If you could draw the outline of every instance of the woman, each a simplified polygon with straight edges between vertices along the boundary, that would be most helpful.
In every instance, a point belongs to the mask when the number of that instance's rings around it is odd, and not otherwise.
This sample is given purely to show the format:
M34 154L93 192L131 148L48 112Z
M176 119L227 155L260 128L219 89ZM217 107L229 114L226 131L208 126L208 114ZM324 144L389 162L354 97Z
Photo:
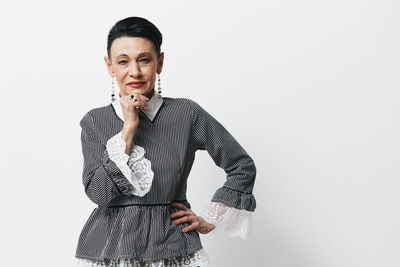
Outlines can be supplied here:
M83 183L86 194L98 207L93 210L80 235L73 266L207 266L210 261L202 246L199 234L224 231L231 236L247 237L250 233L251 217L256 205L252 192L256 174L254 161L226 129L197 103L190 99L161 96L160 80L158 76L158 93L155 92L156 76L160 74L163 66L164 52L160 52L162 36L157 27L144 18L130 17L117 22L111 29L108 36L107 55L104 59L113 83L112 102L108 105L92 109L85 114L80 122L83 159ZM194 214L186 197L187 181L197 150L207 150L217 166L223 168L227 174L226 181L216 192L201 216Z

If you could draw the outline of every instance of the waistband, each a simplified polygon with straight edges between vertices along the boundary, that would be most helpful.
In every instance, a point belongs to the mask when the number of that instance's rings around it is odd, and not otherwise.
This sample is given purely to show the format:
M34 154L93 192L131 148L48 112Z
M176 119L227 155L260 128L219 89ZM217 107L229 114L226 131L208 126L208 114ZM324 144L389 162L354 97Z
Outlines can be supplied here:
M184 206L186 206L189 208L191 208L189 202L186 200L175 200L170 202L164 203L133 203L117 205L111 205L106 208L121 208L131 206L167 206L174 202L182 203L183 204L188 204Z

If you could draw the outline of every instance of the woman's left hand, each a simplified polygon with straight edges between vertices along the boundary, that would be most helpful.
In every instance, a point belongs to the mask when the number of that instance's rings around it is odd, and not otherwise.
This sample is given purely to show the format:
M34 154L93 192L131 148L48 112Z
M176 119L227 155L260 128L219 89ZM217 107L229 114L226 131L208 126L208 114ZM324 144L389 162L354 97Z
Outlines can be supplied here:
M215 225L207 222L201 217L196 215L193 211L182 204L177 202L174 202L170 204L170 205L178 208L182 210L171 214L170 218L183 217L178 219L174 220L174 224L176 225L180 223L187 222L192 222L189 226L182 229L182 232L186 232L190 231L195 230L203 234L206 234L210 232L215 229Z

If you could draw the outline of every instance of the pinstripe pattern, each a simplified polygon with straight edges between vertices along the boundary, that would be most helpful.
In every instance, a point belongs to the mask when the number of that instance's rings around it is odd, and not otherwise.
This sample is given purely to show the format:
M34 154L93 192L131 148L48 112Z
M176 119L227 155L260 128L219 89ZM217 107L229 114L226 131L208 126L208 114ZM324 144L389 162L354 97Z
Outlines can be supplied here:
M256 204L252 191L257 170L252 159L227 130L198 104L191 99L163 97L163 102L153 122L139 111L140 121L134 137L134 143L144 148L146 152L146 158L151 161L154 177L151 190L142 197L130 194L132 186L109 156L106 149L107 140L122 130L123 122L117 115L112 104L93 109L86 113L80 122L82 129L82 151L84 159L82 179L85 191L89 199L99 206L91 213L81 232L75 256L79 258L98 260L104 259L135 258L141 261L151 261L189 254L199 250L202 246L198 231L181 232L191 223L174 224L168 215L180 210L167 204L177 201L191 208L186 196L187 179L194 161L196 150L207 150L217 166L223 168L227 174L226 182L213 196L212 201L222 202L239 209L254 211Z

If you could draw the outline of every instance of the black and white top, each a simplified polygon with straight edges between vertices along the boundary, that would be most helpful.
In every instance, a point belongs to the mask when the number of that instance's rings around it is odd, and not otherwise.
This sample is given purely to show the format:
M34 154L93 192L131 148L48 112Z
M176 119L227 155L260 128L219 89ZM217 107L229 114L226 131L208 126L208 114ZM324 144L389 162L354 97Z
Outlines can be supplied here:
M191 207L186 195L187 181L197 150L206 150L217 166L223 168L227 174L225 182L215 193L200 215L207 221L217 226L211 233L226 232L229 236L246 238L250 235L252 215L256 207L256 201L252 193L256 175L256 168L253 160L244 149L224 127L195 101L187 98L159 97L156 91L148 103L147 111L139 110L139 125L136 130L130 154L125 154L126 142L120 137L124 121L118 94L116 101L108 105L92 109L86 113L80 121L82 150L84 160L82 177L85 193L91 201L98 205L91 213L80 234L73 266L207 266L210 260L203 248L197 231L182 232L190 223L174 224L169 214L179 211L179 208L168 206L173 202L180 202L190 209Z

